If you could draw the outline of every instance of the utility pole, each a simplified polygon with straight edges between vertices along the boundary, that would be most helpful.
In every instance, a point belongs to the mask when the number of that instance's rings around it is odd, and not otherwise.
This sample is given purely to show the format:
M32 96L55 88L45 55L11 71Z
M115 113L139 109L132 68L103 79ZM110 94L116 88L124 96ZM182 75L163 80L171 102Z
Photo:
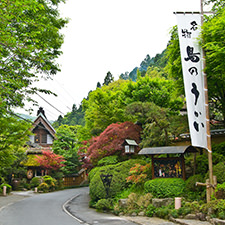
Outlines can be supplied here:
M203 60L202 58L203 63L203 67L204 85L205 103L206 118L207 136L207 142L208 158L209 176L209 187L205 187L209 189L209 196L207 200L207 202L210 201L210 198L213 193L214 189L213 191L214 184L215 185L213 180L212 157L211 139L210 128L210 120L209 111L208 96L207 77L206 73L205 72L206 64L205 57L205 53L204 48L202 48L203 54ZM204 0L200 0L201 18L201 26L203 25L204 19L204 10L203 3L204 5Z

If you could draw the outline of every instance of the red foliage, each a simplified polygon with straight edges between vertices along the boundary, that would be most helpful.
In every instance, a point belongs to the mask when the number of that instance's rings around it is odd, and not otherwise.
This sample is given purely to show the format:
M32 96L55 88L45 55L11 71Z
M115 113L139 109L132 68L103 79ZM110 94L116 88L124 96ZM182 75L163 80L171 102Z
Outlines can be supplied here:
M143 165L137 164L135 164L135 166L131 168L129 173L130 175L130 176L126 178L127 182L131 182L136 184L139 183L143 183L145 182L147 177L148 177L148 173L150 172L150 164Z
M56 154L51 151L46 151L42 150L42 155L36 155L36 159L35 159L40 165L43 169L50 170L57 170L64 166L66 166L62 163L66 161L65 160L64 157Z
M132 123L133 122L125 122L123 123L114 123L108 126L99 136L95 137L94 137L89 141L90 145L87 149L85 161L85 166L90 166L90 164L95 165L98 161L104 157L116 154L121 155L125 154L124 152L124 148L123 144L125 139L132 139L136 141L138 144L140 141L140 135L141 127Z

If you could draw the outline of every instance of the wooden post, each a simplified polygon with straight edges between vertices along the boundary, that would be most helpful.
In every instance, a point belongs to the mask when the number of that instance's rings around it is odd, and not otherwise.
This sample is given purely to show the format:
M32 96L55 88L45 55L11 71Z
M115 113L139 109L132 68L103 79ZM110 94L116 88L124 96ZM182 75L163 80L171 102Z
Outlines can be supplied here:
M209 176L209 190L210 196L214 193L213 186L214 185L213 181L212 156L211 140L210 127L209 107L208 102L208 92L207 81L207 77L205 71L206 66L205 57L205 53L204 48L202 48L203 54L203 66L204 84L205 102L206 119L207 137L207 142L208 158ZM200 4L201 10L201 25L203 25L204 20L203 16L204 14L203 5L203 1L205 0L200 0L201 2L201 6ZM211 200L209 196L209 200L207 197L207 202Z
M152 179L156 178L154 176L154 155L152 155Z

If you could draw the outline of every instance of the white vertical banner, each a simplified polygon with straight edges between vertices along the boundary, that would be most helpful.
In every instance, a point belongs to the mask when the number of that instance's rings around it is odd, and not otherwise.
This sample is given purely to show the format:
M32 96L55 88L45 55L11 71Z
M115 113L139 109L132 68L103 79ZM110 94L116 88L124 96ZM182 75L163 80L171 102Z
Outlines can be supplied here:
M207 149L207 140L206 117L205 105L204 84L203 72L202 70L203 66L202 59L203 55L201 46L199 44L199 40L201 20L201 15L198 13L177 13L178 29L179 40L180 46L182 65L184 83L188 116L190 134L191 138L191 142L193 146L200 147Z

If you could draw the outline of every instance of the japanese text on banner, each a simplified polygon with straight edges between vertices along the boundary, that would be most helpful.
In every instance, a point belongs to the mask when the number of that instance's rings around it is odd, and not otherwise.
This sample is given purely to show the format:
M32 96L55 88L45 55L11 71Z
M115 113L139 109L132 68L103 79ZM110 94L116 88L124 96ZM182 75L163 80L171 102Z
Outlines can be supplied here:
M191 140L192 145L198 147L207 148L206 120L205 104L204 85L204 81L202 67L202 50L198 42L199 41L201 18L200 14L190 14L182 13L180 14L176 14L178 23L178 31L180 46L182 65L183 74L185 90L187 108L189 125Z

